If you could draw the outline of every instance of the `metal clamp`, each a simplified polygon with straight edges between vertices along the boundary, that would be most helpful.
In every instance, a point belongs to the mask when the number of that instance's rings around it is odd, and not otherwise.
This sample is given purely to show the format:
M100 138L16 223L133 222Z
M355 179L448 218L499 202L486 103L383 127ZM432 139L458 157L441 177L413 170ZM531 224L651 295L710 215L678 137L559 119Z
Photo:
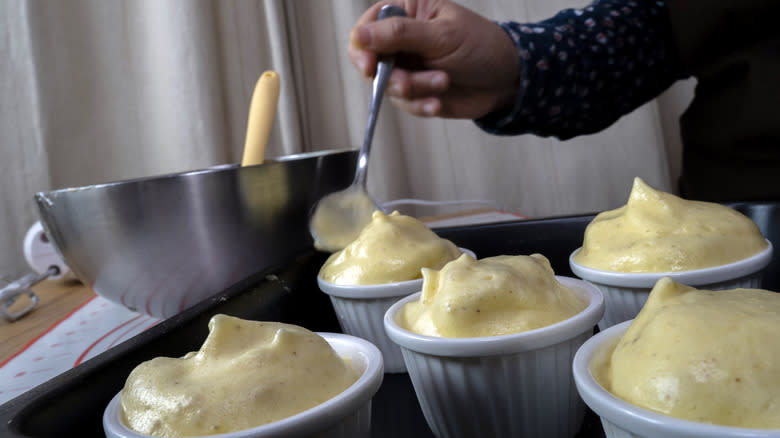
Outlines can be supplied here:
M9 283L0 289L0 314L7 320L12 322L24 316L33 310L40 300L30 288L39 282L51 276L56 276L59 272L59 268L52 266L46 272L40 273L30 273L16 280ZM25 295L30 298L31 303L24 308L18 311L11 311L9 310L19 298Z

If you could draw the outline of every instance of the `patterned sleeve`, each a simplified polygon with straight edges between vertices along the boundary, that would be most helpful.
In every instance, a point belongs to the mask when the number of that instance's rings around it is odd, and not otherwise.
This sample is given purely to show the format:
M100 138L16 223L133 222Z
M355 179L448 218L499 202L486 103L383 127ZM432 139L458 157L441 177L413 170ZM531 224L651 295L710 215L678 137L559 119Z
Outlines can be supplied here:
M513 22L498 23L512 39L519 53L523 71L518 96L513 107L502 112L493 113L475 121L480 128L492 134L501 135L533 134L567 139L575 136L597 132L609 126L619 118L653 98L683 76L676 55L665 3L661 1L641 0L597 0L583 9L568 9L543 22L522 24Z

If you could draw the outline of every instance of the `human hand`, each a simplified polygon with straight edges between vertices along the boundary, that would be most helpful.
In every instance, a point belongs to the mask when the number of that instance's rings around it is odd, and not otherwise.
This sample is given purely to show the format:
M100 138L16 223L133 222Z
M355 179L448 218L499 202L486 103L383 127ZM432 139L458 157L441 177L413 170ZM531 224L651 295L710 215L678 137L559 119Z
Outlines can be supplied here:
M395 105L414 115L475 119L513 103L520 76L520 62L516 49L508 35L495 23L449 0L391 0L378 3L369 8L359 19L351 32L348 54L353 64L368 78L376 73L377 56L394 53L396 61L386 92ZM387 3L397 4L406 10L408 17L395 17L376 21L378 11Z

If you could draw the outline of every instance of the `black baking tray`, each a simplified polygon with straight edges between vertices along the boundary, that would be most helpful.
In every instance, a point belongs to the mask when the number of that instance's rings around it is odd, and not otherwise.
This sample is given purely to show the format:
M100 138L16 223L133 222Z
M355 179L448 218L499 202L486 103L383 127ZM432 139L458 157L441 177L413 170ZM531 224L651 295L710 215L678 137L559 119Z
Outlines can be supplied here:
M248 319L279 321L301 325L313 331L339 332L340 328L327 295L319 291L315 276L327 256L312 249L279 266L271 266L123 343L101 354L0 406L0 437L103 437L102 418L104 407L122 387L129 372L140 362L159 356L177 357L199 348L208 333L207 322L214 314L221 313ZM594 215L578 215L545 219L527 220L436 229L438 234L451 240L459 246L471 249L480 257L504 254L528 254L538 252L548 257L558 275L573 276L568 264L568 255L581 244L584 230ZM386 374L383 383L372 404L372 437L433 437L424 419L407 374ZM753 219L775 247L780 243L780 203L750 203L729 204ZM600 438L604 436L599 419L588 410L582 428L577 436L581 438ZM780 279L779 258L776 254L765 272L763 288L778 291Z

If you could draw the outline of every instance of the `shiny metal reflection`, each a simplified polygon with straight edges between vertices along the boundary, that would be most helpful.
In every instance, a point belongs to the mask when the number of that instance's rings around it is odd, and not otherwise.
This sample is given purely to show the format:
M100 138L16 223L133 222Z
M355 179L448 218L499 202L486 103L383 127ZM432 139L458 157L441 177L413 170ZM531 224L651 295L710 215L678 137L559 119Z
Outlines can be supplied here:
M159 317L169 317L223 290L229 286L259 271L284 263L313 245L308 229L308 214L314 203L324 195L348 186L354 173L357 151L349 150L302 154L249 167L233 165L169 175L37 193L35 197L44 228L62 257L78 278L100 295L140 312Z

